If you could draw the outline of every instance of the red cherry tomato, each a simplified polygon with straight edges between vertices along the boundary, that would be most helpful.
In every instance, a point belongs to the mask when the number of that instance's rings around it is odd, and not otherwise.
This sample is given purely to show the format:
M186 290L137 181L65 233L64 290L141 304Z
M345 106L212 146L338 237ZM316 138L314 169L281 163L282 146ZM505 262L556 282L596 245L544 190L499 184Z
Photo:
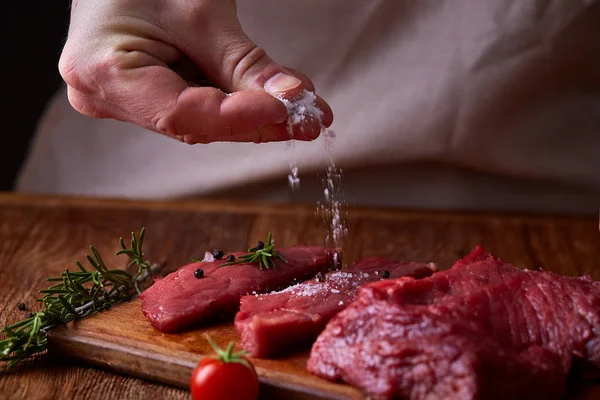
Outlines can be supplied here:
M220 349L209 339L209 341L217 353L217 357L207 357L201 360L193 372L190 383L190 388L193 400L257 400L259 392L259 381L254 368L250 362L243 356L243 352L237 353L232 353L233 343L229 344L228 348L224 351Z

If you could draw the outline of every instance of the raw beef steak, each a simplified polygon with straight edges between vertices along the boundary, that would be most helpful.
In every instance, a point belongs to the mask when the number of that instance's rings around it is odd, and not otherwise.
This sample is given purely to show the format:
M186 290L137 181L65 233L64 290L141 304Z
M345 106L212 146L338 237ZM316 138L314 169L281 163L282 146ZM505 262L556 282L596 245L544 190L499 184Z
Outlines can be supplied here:
M560 399L564 397L567 376L575 361L589 371L600 367L600 284L589 277L568 277L548 272L520 270L497 259L478 246L471 254L459 261L450 269L420 280L405 278L376 282L363 287L355 301L331 320L313 346L307 367L312 373L328 379L345 381L361 389L375 398L435 399Z
M253 292L260 293L280 289L312 277L319 272L326 272L334 268L333 250L316 246L299 246L277 251L286 259L287 263L277 259L274 268L260 270L256 264L240 264L218 267L226 261L197 262L181 267L176 271L157 281L149 288L141 294L142 310L147 319L161 332L176 332L222 314L235 314L239 308L240 297ZM194 272L201 268L204 275L200 278L196 277ZM236 257L245 253L233 253Z
M429 276L438 269L433 263L399 262L384 258L368 258L360 261L349 269L341 271L333 271L323 276L318 275L313 279L287 288L282 291L259 295L248 295L241 298L240 310L235 317L235 326L241 339L241 346L254 357L267 357L276 356L303 343L311 343L323 329L329 320L353 301L361 285L385 278L396 278L404 276L423 277Z

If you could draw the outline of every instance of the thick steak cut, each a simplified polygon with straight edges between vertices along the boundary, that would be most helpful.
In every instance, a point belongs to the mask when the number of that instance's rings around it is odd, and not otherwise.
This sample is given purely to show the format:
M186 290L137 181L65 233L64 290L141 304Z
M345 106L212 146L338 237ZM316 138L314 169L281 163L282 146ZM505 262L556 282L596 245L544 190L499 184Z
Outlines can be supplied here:
M399 262L384 258L370 258L361 260L349 269L342 271L333 271L313 279L287 288L282 291L259 295L248 295L241 298L240 310L235 317L235 326L240 337L242 347L254 357L267 357L276 356L303 343L311 343L324 328L327 322L336 314L352 302L356 296L361 285L385 278L396 278L404 276L425 277L438 270L434 263Z
M459 261L450 269L420 280L406 278L376 282L362 287L355 301L331 320L313 346L307 367L312 373L328 379L346 381L376 398L431 399L560 399L564 397L567 376L575 361L590 372L600 367L600 284L587 277L567 277L548 272L520 270L495 258L478 246L471 254Z
M157 281L141 295L143 314L161 332L176 332L219 315L235 314L239 308L240 296L251 293L261 293L279 289L312 277L320 272L326 272L334 268L333 250L315 246L299 246L277 251L288 261L276 260L275 268L260 270L256 264L241 264L219 267L225 260L218 260L210 262L197 262L183 266L176 271ZM203 277L199 279L193 275L197 269L203 269ZM236 257L244 253L233 253Z

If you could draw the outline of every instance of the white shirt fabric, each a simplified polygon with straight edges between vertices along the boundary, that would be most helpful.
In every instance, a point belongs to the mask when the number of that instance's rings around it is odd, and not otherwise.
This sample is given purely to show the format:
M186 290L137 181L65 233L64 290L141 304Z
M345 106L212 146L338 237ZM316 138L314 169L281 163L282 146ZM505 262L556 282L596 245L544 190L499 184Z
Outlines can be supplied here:
M307 73L334 111L335 139L330 153L325 152L323 138L310 142L262 144L218 143L190 146L124 122L82 116L70 107L63 89L52 99L41 121L29 154L17 181L16 190L25 192L86 195L152 199L169 199L190 196L212 196L254 200L315 202L323 196L316 173L323 172L330 155L345 170L344 187L349 204L457 209L598 212L600 190L600 3L593 0L302 0L238 0L238 13L246 33L277 62ZM302 189L294 192L288 191L287 176L291 160L298 161Z

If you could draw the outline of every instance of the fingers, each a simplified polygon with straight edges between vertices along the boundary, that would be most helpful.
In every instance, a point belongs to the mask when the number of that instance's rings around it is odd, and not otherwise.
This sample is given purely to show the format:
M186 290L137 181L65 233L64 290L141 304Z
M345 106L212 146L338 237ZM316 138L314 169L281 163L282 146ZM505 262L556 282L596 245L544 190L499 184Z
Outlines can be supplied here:
M68 91L69 99L73 107L83 114L95 117L112 118L132 122L149 129L189 143L207 143L217 141L252 141L255 137L255 133L266 126L281 124L287 119L287 110L281 102L266 92L258 90L240 92L230 96L217 89L209 87L191 87L176 73L165 67L153 65L130 69L123 69L114 66L110 68L99 68L94 74L100 84L95 92L76 90L72 84ZM276 140L284 140L288 136L283 132L275 131L269 138Z
M245 34L238 20L234 2L214 1L196 2L196 8L181 9L181 4L174 2L171 8L166 11L169 19L166 23L170 26L180 25L171 32L178 47L206 74L209 79L226 92L230 93L245 90L255 90L262 89L267 80L278 73L285 72L283 68L275 62Z
M265 85L265 90L279 97L282 97L288 100L292 101L296 98L302 95L302 91L305 89L310 92L315 92L315 87L311 79L306 75L292 68L286 67L285 69L299 81L293 82L293 81L288 84L289 87L281 92L277 93L269 87L269 80ZM316 98L316 105L323 113L322 118L320 122L326 127L332 126L333 118L333 112L330 106L324 99L317 95ZM319 135L308 134L313 140ZM314 126L311 130L309 131L314 132ZM281 85L285 87L287 85Z
M316 96L316 103L317 107L323 111L323 114L321 122L325 127L329 127L332 125L334 117L333 112L331 108L327 102L325 100L318 96Z
M258 47L244 32L239 22L233 5L228 6L218 1L219 7L208 7L204 10L201 23L198 21L188 28L196 34L187 34L179 37L188 57L194 61L207 75L210 79L227 92L235 92L247 90L264 90L279 98L290 100L302 95L304 89L314 93L315 89L313 82L305 75L293 69L283 67L270 58L264 49ZM326 126L330 126L333 120L333 115L330 106L320 97L317 104L323 112L323 119L322 123ZM317 128L313 127L304 127L304 131L309 133L300 133L301 137L316 138L320 130L320 123ZM204 40L196 40L200 36Z
M308 115L300 124L289 124L287 107L280 99L293 101L307 91L314 92L314 85L306 75L292 69L283 68L272 60L244 34L235 14L235 2L212 1L208 0L194 2L145 0L129 0L97 3L90 0L80 0L73 9L69 36L59 63L59 70L68 87L68 97L74 108L83 114L98 118L112 118L137 124L147 129L162 133L187 143L206 143L218 141L243 141L258 142L290 140L314 140L321 132L321 123L329 127L334 117L329 105L318 96L315 103L322 111L322 122ZM192 82L207 78L220 88L200 87ZM188 70L189 61L196 65L198 70ZM177 65L179 74L167 65Z

